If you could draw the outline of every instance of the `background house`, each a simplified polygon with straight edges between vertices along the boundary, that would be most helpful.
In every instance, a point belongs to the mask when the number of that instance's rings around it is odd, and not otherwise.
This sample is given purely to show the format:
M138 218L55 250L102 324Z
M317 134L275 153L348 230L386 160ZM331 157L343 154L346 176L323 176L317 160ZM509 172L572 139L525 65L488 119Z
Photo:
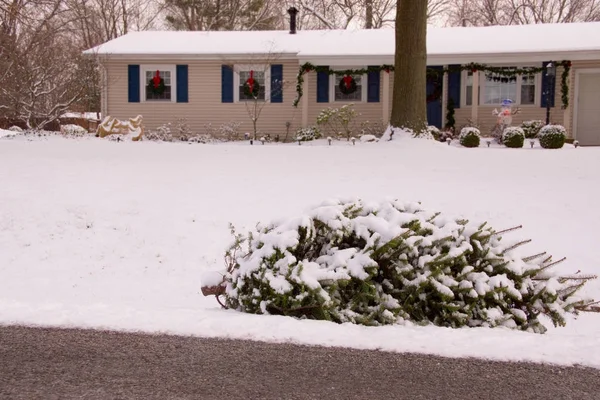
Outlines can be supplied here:
M251 74L261 84L260 100L266 102L258 123L258 129L265 134L285 134L287 122L292 130L314 124L321 109L352 103L360 115L359 121L389 122L394 76L382 66L394 64L394 29L371 30L191 32L153 31L130 33L87 51L99 55L103 66L105 83L102 95L102 114L121 118L143 115L146 127L151 129L184 117L192 129L200 133L207 124L219 125L231 121L241 122L243 131L251 131L251 121L248 112L248 100L241 87ZM545 120L548 98L551 109L551 121L565 126L570 134L584 145L600 145L600 23L575 23L482 27L428 28L428 64L432 71L447 71L429 78L427 88L429 125L444 126L449 98L454 101L457 128L472 121L480 125L483 135L491 130L497 118L491 113L507 97L522 111L514 118L513 124L532 119ZM346 96L337 89L341 76L313 71L302 74L303 81L297 88L299 68L307 63L339 71L373 68L372 72L355 76L357 91ZM517 68L541 68L551 62L560 64L554 82L542 71L509 79L485 70L478 70L470 65L483 64L490 67ZM146 85L158 69L167 89L160 97L147 92ZM571 67L565 76L566 88L562 80L563 66ZM295 108L293 104L299 89L303 94Z

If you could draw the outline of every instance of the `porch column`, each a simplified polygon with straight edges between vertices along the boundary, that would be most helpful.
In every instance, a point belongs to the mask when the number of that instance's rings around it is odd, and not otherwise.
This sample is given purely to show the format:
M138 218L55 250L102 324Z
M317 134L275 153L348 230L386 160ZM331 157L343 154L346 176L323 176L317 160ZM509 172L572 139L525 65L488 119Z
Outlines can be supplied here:
M302 127L304 128L308 127L308 122L309 100L309 80L312 73L306 73L303 75L304 79L302 88L303 94L301 101L302 113Z
M446 117L448 98L448 73L444 72L443 76L442 89L443 87L442 96L442 120L441 127L443 130L446 124ZM445 71L448 67L449 66L445 65L443 67Z
M390 113L390 73L392 72L387 72L383 71L382 90L382 95L381 99L382 103L382 118L384 125L389 125Z
M479 82L480 72L478 71L473 74L472 98L471 118L473 123L477 123L478 117L479 95Z

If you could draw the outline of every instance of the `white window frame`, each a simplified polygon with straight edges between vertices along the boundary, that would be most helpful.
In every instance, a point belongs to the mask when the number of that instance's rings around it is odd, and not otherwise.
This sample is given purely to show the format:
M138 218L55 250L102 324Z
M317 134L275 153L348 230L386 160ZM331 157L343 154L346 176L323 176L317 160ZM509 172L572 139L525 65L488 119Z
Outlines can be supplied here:
M540 107L541 103L541 90L542 78L541 73L536 73L534 81L535 83L535 98L533 104L521 104L522 75L517 75L517 87L516 100L513 105L521 107ZM484 104L483 100L485 99L485 71L476 71L479 75L479 99L478 106L489 107L497 107L502 104ZM472 107L472 105L467 105L466 101L468 70L463 70L461 76L461 107ZM533 67L530 65L518 65L512 64L510 65L501 65L507 67L516 67L520 68L527 67ZM473 95L476 95L476 87L473 90Z
M177 96L177 85L176 66L173 64L141 64L140 67L140 83L141 101L151 103L161 103L176 102ZM146 100L146 88L147 84L146 79L146 72L151 71L155 72L156 70L163 71L169 71L171 74L171 100Z
M265 100L257 100L259 101L270 102L271 88L271 65L234 65L234 103L245 103L252 100L240 100L240 72L253 71L251 70L257 71L264 72L265 76Z
M329 95L330 103L338 103L347 104L356 103L356 100L335 100L336 74L330 76L329 83ZM368 74L362 74L361 77L361 98L360 103L366 103L368 98L367 94L368 90ZM367 68L363 66L355 67L332 67L330 68L336 71L341 71L358 69L362 69Z

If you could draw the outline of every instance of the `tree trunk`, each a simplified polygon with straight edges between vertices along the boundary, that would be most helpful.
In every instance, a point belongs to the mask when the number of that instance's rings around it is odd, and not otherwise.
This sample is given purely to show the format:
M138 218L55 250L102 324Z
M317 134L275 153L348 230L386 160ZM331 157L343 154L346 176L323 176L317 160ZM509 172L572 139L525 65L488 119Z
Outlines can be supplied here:
M426 127L427 122L426 105L426 42L427 20L427 1L419 0L403 0L398 2L395 25L396 33L395 64L392 110L390 123L392 127L412 129L415 133L423 131Z

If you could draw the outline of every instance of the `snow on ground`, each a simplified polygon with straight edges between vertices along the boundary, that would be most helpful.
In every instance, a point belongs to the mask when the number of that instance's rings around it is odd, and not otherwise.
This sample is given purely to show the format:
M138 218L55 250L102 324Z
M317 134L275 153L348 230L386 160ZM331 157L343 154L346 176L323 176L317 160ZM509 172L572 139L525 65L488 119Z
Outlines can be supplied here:
M273 316L248 315L220 309L215 299L201 296L199 278L203 271L222 268L224 247L229 243L228 222L241 226L296 215L328 198L355 195L370 201L392 196L408 201L422 201L425 207L476 220L489 220L497 229L523 224L525 229L515 235L534 238L530 251L550 250L557 257L567 256L561 272L599 273L600 249L598 245L600 148L565 148L556 152L491 148L467 149L419 140L402 139L389 143L337 143L330 147L323 143L250 146L246 143L210 145L140 142L117 143L98 139L78 140L50 137L31 139L19 137L0 141L0 323L101 328L324 345L500 359L600 366L600 314L583 315L566 326L541 335L497 329L450 329L434 327L394 326L371 328ZM586 292L600 299L600 282L589 283Z

